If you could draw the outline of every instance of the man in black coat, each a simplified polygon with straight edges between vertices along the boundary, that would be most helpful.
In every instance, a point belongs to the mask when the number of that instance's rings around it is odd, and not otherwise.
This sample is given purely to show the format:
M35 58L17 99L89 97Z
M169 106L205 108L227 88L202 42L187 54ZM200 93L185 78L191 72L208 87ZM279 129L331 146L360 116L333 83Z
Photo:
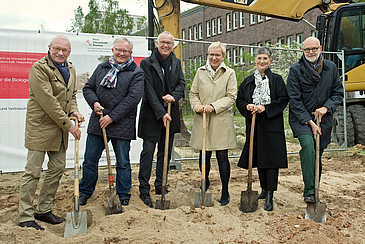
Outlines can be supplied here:
M320 158L324 150L330 142L332 126L333 114L342 101L344 93L340 78L335 64L328 60L324 60L321 54L322 48L318 39L314 37L308 37L303 44L303 55L300 61L291 66L287 82L287 89L289 97L289 122L295 137L299 139L301 147L300 154L301 164L304 183L304 201L308 203L315 202L314 194L315 176L315 139L318 132L321 135ZM315 123L317 116L321 123L319 128ZM320 168L319 175L321 175L322 164L320 160Z
M98 177L98 162L105 148L102 131L102 127L106 129L107 139L111 141L116 158L116 191L123 206L129 205L131 182L131 171L129 153L131 140L136 140L136 124L137 106L143 94L144 76L142 69L138 67L133 60L132 53L133 45L128 39L121 37L114 41L112 50L113 54L107 62L100 63L83 89L83 94L85 99L93 111L90 118L87 133L88 133L83 165L83 177L80 183L80 205L84 205L94 192ZM101 120L100 116L101 114L105 115ZM103 108L103 113L98 110Z
M165 128L167 120L171 121L170 129L168 157L168 161L170 160L174 133L180 132L179 99L184 96L185 82L180 61L173 52L174 43L174 39L170 32L165 31L159 35L156 42L157 48L153 50L151 56L141 61L141 67L145 73L144 89L144 93L139 117L138 134L143 140L143 148L140 157L139 182L140 198L148 207L153 207L149 192L150 188L149 182L151 174L153 156L156 144L158 142L157 163L156 168L155 193L161 195L164 152L165 138ZM167 112L167 103L171 103L171 116Z

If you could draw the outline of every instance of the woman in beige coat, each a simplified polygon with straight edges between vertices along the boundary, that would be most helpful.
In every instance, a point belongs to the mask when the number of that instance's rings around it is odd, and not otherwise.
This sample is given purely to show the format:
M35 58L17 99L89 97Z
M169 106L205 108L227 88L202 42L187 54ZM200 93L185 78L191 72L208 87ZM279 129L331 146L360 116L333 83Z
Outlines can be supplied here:
M237 84L235 73L232 69L226 66L223 61L226 53L226 48L221 42L215 42L210 45L208 49L209 61L205 66L199 68L196 74L189 94L191 107L196 112L194 120L190 144L192 148L200 150L199 165L201 170L202 130L202 113L205 112L207 116L206 133L206 190L210 184L209 180L210 160L213 150L215 150L222 184L222 193L220 201L222 206L227 205L230 199L228 189L228 184L230 176L230 166L228 158L228 150L237 147L234 123L232 113L232 107L236 100Z

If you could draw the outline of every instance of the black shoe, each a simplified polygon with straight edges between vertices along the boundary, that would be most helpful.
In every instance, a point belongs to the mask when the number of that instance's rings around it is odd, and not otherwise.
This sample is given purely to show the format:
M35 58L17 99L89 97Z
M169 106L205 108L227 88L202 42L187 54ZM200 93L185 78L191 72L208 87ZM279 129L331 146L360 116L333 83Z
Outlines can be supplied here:
M304 201L307 203L315 203L315 199L313 194L311 195L307 195L309 196L304 197Z
M79 204L83 206L84 205L86 205L88 198L86 198L86 197L81 195L79 198Z
M264 210L269 211L273 211L273 191L267 191L266 194L265 203Z
M150 193L145 193L147 194L140 194L140 198L143 202L144 204L151 208L153 208L153 206L151 198L149 194Z
M155 192L156 195L161 195L162 193L162 189L157 189L156 187ZM166 194L169 192L166 188L165 193Z
M52 224L59 224L65 221L65 219L61 217L59 217L55 215L50 211L50 212L44 214L40 214L36 213L34 214L34 218L38 220Z
M230 201L230 196L229 195L226 195L222 196L219 202L221 203L221 206L223 206L227 205Z
M37 229L35 230L39 230L43 231L45 229L39 225L33 220L34 221L26 221L19 223L19 226L22 227L29 227Z
M266 197L267 190L264 188L262 188L262 190L258 197L258 199L265 199Z
M120 201L122 206L126 206L129 205L129 199L121 199Z

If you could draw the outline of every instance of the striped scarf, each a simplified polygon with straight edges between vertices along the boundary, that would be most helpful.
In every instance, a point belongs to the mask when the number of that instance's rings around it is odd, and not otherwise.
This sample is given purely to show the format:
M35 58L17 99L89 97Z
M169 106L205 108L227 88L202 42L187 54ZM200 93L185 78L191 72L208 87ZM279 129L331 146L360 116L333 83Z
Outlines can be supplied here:
M133 62L133 58L134 57L130 56L129 60L122 64L120 64L115 61L113 56L112 55L109 59L109 64L111 65L111 69L108 72L103 79L100 84L101 86L105 86L108 88L115 88L117 83L117 73L123 70L123 68L127 67Z

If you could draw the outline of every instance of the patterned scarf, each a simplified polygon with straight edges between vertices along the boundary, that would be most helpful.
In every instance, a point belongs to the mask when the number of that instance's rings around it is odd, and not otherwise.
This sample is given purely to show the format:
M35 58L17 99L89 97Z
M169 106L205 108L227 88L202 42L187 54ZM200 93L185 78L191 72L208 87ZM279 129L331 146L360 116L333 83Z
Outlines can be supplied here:
M218 68L215 70L212 68L209 62L209 60L207 60L207 62L205 66L208 71L210 72L212 78L213 80L216 73L219 69L220 68L222 67L224 62L222 61Z
M127 67L133 62L133 58L134 57L130 56L129 60L122 64L117 63L114 59L112 55L109 59L109 64L111 65L111 69L108 72L103 79L100 84L101 86L105 86L108 88L115 88L117 83L117 73L123 70L123 68Z
M256 87L255 88L252 96L253 102L256 106L259 105L267 105L271 103L270 91L269 84L269 80L266 74L264 78L263 78L257 68L256 66L254 73L255 83Z
M304 53L302 58L305 66L308 71L311 75L314 81L317 83L319 82L321 78L321 74L323 67L323 58L321 53L315 65L314 66L311 64L309 62L306 58Z

